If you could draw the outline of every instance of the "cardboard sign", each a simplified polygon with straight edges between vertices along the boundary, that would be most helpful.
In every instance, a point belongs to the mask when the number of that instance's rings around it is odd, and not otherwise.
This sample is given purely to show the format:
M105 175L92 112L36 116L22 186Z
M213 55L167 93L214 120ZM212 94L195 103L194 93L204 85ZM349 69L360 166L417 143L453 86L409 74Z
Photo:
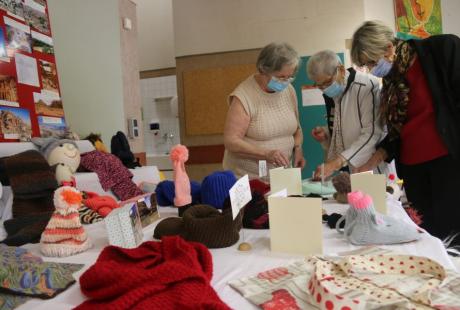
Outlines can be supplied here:
M288 195L302 195L301 168L294 168L282 169L276 168L270 170L270 187L272 193L278 192L283 189L287 189Z
M240 211L252 198L251 190L250 188L248 175L245 175L236 182L229 191L232 210L233 219L235 219Z
M352 174L350 175L352 191L361 191L371 196L375 207L376 211L383 214L387 214L386 197L386 179L385 175L381 174L374 174L367 172Z
M277 252L282 252L305 255L322 254L323 246L322 202L320 198L288 197L274 197L270 196L268 199L270 223L271 250Z
M267 164L266 160L259 160L259 178L263 178L263 177L267 176Z
M137 206L136 204L126 204L124 207L115 209L105 218L105 222L110 245L113 245L125 248L135 248L142 242L143 236L142 226Z

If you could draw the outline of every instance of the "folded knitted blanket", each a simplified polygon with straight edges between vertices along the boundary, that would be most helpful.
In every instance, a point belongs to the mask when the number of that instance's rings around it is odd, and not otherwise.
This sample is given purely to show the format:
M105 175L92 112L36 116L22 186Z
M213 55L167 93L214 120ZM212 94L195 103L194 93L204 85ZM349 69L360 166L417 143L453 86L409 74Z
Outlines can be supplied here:
M91 151L81 155L81 160L80 165L84 168L97 174L102 187L106 191L110 190L121 200L126 200L139 195L144 194L131 179L133 176L131 172L127 169L117 157L111 154L98 151Z
M108 246L102 251L95 264L88 269L80 278L80 284L82 291L89 299L75 309L226 309L230 309L220 299L210 284L212 276L212 256L205 246L198 243L188 242L179 237L164 237L161 242L148 241L133 249L125 249L113 246Z

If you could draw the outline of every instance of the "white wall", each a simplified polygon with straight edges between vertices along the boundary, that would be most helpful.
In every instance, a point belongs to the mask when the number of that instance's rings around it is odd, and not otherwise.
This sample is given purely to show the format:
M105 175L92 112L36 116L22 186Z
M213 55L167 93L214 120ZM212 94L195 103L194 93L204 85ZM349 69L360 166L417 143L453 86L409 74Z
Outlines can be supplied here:
M350 38L354 30L364 20L364 7L363 0L339 0L335 1L313 0L234 0L230 1L222 0L173 0L173 17L175 40L175 55L179 56L256 48L262 47L272 41L285 41L293 45L301 55L309 55L321 49L328 48L337 52L345 51L345 39Z
M168 76L145 79L141 79L141 91L143 111L143 117L145 144L145 150L148 156L155 154L164 154L169 153L171 147L176 144L180 143L180 135L178 113L177 88L176 75ZM159 132L152 132L149 125L151 121L160 123L160 128Z
M138 28L140 67L141 71L175 67L173 22L172 5L172 0L134 0L137 4Z
M66 119L71 128L82 136L92 132L101 133L105 144L110 147L110 138L116 131L125 128L123 107L122 74L120 55L119 13L118 1L108 0L48 0L51 27L53 32L57 65Z
M394 30L395 28L395 18L394 13L393 0L364 0L364 12L366 20L380 20L384 22ZM460 9L460 0L441 0L441 8L443 29L443 33L451 33L460 36L460 21L459 17Z

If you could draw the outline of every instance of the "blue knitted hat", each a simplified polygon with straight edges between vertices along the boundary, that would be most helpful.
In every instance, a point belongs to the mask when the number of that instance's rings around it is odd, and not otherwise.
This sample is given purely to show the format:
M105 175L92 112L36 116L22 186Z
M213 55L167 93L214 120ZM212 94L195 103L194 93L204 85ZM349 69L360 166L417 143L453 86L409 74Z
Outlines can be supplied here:
M163 206L174 206L175 188L174 182L169 180L165 180L160 182L157 186L155 191L158 205ZM201 187L200 183L195 181L190 181L191 187L192 204L196 204L200 203L201 199Z
M219 171L211 174L205 177L201 185L201 203L214 206L214 207L222 210L225 199L229 196L229 192L230 188L234 185L237 180L235 176L232 171Z

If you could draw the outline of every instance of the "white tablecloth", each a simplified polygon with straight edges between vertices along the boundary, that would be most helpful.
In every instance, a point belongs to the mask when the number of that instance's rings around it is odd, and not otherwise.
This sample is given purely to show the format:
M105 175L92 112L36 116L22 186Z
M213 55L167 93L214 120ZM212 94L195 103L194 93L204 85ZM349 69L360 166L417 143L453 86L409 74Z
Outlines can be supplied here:
M252 230L244 229L239 235L252 245L252 252L241 252L237 250L238 244L228 248L211 250L214 266L214 272L212 284L224 302L234 309L258 309L227 285L228 281L259 273L265 270L283 265L302 258L302 256L270 252L270 245L269 230ZM441 241L427 234L423 234L421 240L411 243L383 247L392 250L397 253L430 257L447 268L456 269L445 250ZM61 262L84 263L85 267L74 275L78 277L95 262L101 250L108 245L104 222L85 226L94 244L93 248L81 254L65 258L45 258L45 260ZM56 309L71 309L85 300L77 283L51 300L44 300L34 299L22 305L19 309L49 310ZM347 243L341 235L334 230L325 227L324 232L324 255L331 255L360 248ZM388 200L389 215L413 223L397 201ZM347 205L341 205L331 202L326 202L322 204L328 213L344 213ZM156 223L144 228L144 241L151 240ZM160 208L162 218L176 215L178 210L170 208ZM38 244L25 246L34 254L40 255ZM311 238L311 235L304 238Z

